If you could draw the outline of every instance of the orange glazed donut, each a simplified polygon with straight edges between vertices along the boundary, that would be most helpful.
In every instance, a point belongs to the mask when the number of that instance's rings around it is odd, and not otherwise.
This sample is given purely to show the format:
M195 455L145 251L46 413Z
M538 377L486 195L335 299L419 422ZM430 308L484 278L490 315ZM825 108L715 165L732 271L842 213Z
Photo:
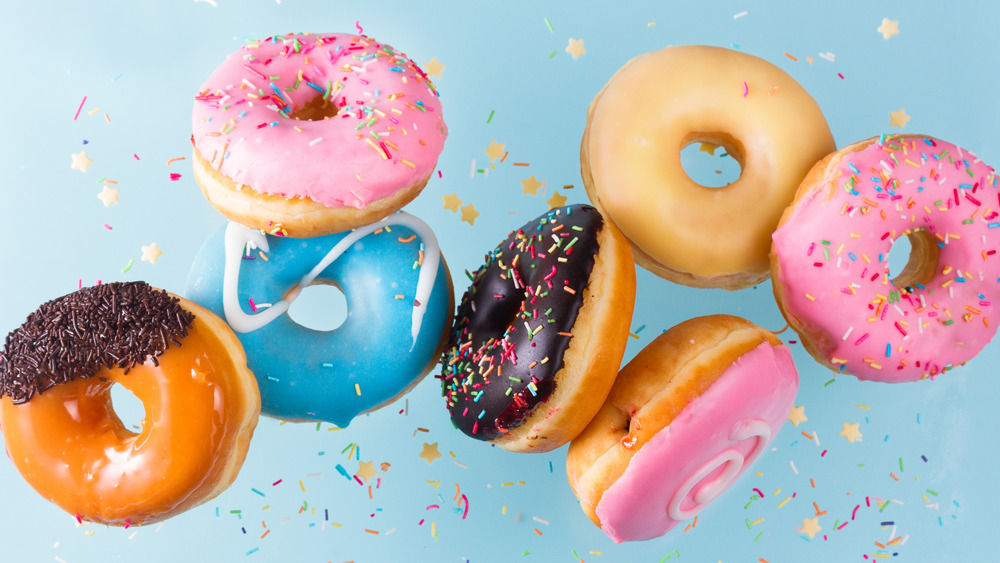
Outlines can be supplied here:
M8 335L0 360L0 423L9 457L34 490L79 519L112 525L140 525L166 519L215 497L232 483L244 461L260 410L259 392L238 340L225 323L202 307L141 282L105 284L81 290L42 305L21 327ZM117 382L143 402L146 414L137 433L126 428L113 409L110 391Z
M728 49L704 46L671 47L637 57L620 69L591 103L581 148L582 178L591 201L620 228L633 247L636 262L657 275L683 285L734 290L758 284L769 276L770 235L811 165L837 148L819 106L793 78L763 59ZM698 141L722 147L739 163L742 172L737 180L723 188L709 188L692 181L682 168L680 150Z

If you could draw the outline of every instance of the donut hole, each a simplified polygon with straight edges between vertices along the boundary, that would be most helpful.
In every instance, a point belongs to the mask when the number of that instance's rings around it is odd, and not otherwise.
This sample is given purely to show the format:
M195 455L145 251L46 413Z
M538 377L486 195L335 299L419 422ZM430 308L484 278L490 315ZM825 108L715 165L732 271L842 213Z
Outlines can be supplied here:
M722 188L736 181L741 175L744 162L744 151L742 143L730 135L723 133L691 133L684 139L680 152L680 164L689 179L701 186L709 188Z
M111 403L113 411L120 421L125 429L134 434L138 433L142 429L142 424L146 414L144 405L142 401L128 389L119 383L115 383L111 387L109 391L111 399Z
M940 250L935 237L929 231L915 231L894 240L887 256L887 265L892 285L898 288L911 288L916 284L926 285L932 280L938 270Z
M291 113L290 118L305 121L321 121L338 115L338 108L335 102L326 99L324 96L320 95L311 99Z
M339 328L347 319L347 304L346 297L341 289L332 283L324 282L315 282L302 290L290 305L287 312L292 321L306 328L318 331L327 332Z

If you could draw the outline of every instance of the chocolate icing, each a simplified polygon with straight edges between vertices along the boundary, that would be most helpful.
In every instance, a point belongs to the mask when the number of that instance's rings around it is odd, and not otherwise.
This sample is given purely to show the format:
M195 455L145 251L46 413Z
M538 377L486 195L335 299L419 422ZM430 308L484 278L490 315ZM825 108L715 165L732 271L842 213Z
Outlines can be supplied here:
M446 350L441 380L453 423L468 436L489 441L522 423L536 405L547 400L556 387L556 376L564 366L563 354L568 346L599 247L597 236L603 226L603 219L596 209L588 205L574 205L549 211L517 230L485 257L486 264L473 273L473 283L462 297Z
M48 302L29 315L23 325L8 335L0 359L0 397L9 396L15 404L25 402L55 385L95 375L102 367L129 369L150 359L156 365L156 358L172 344L179 346L195 316L181 306L178 298L141 282L116 282L83 289Z

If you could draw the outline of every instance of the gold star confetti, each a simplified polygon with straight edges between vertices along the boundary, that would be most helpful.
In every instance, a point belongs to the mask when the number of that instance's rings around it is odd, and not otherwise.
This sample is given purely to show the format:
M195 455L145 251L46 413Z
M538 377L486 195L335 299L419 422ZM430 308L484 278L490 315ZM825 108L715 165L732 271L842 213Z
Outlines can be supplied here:
M584 39L577 40L570 37L569 43L565 50L568 53L572 55L574 60L583 55L586 54L586 50L584 46Z
M438 450L438 444L436 442L432 444L424 443L421 454L419 454L419 457L424 459L430 464L436 459L442 457L442 455Z
M141 247L142 251L142 255L141 260L151 262L149 263L155 264L162 252L158 247L159 246L155 242L150 245Z
M887 18L883 18L881 25L877 29L883 36L884 39L888 39L893 36L899 33L898 24L899 26L899 20L890 20Z
M794 406L791 410L787 418L788 421L792 423L797 428L801 422L808 420L804 413L804 406Z
M801 534L808 535L810 539L813 539L816 534L820 532L822 528L818 523L818 516L811 518L803 518L803 523L800 532Z
M505 148L505 144L499 143L498 144L495 140L491 140L490 145L484 152L489 156L491 161L501 158L504 154Z
M910 118L906 113L904 109L900 108L899 110L894 112L890 112L890 126L894 126L899 128L903 128Z
M859 430L859 423L848 424L847 422L843 423L843 428L839 435L843 437L852 443L862 438L862 435Z
M714 156L714 152L719 146L708 143L700 143L699 151L704 152L710 155Z
M373 460L368 462L359 462L359 468L356 474L362 480L367 483L370 479L376 476L378 474L374 468L374 464Z
M534 196L536 196L539 188L541 188L544 184L544 182L540 182L536 179L535 175L530 176L530 177L523 180L521 182L523 188L522 193L529 193Z
M546 202L549 206L550 209L561 207L566 203L567 197L564 196L557 191L555 191L553 195Z
M432 77L441 78L441 73L446 67L435 58L434 56L431 60L423 64L423 68L427 75Z
M481 214L474 208L474 204L470 203L470 204L466 206L461 208L461 221L467 222L471 225L474 225L475 220Z
M82 151L79 153L71 155L72 160L71 169L79 170L86 173L88 168L93 162L87 155L86 151Z
M111 188L108 184L104 184L102 191L97 196L103 203L105 207L119 203L118 194L120 189Z
M451 193L453 194L442 196L444 203L443 208L450 211L457 213L460 206L463 202L457 195L456 193Z

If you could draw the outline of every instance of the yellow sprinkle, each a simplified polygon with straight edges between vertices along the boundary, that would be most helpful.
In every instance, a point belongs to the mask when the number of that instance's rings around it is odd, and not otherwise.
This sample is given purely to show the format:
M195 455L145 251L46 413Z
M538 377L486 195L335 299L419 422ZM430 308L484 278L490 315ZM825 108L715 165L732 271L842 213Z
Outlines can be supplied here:
M355 390L357 395L360 396L361 396L361 392L360 385L357 383L355 383Z
M811 294L807 293L806 292L805 297L812 301L815 301L815 299Z
M780 508L784 506L785 504L791 500L791 496L787 497L777 505L777 508Z
M411 162L405 159L400 159L401 162L405 165L412 168L415 168L415 165Z
M299 480L300 487L303 492L306 492L305 485L304 487L304 482L301 480Z
M870 407L866 405L859 404L858 403L857 408L866 409L870 409Z

